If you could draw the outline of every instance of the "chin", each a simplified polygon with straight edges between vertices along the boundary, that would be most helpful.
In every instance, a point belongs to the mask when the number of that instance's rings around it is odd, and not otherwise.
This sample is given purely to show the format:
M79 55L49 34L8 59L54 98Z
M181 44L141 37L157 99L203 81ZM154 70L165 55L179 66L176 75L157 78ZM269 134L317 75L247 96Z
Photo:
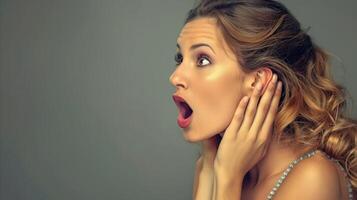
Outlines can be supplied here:
M183 130L183 136L186 142L192 143L196 143L201 141L205 139L201 137L201 136L194 132L190 131Z

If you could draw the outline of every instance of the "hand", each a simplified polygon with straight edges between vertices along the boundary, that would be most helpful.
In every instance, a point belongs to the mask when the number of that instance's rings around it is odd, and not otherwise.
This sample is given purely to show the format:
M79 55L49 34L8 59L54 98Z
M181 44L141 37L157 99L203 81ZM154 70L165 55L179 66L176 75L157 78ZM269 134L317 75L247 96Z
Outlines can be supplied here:
M243 97L238 106L231 122L227 128L219 146L214 163L214 169L217 175L224 177L219 178L229 184L234 184L236 176L244 177L244 176L264 155L270 143L274 119L277 111L281 93L281 82L277 83L277 77L275 73L266 90L260 100L262 84L258 82L251 97Z

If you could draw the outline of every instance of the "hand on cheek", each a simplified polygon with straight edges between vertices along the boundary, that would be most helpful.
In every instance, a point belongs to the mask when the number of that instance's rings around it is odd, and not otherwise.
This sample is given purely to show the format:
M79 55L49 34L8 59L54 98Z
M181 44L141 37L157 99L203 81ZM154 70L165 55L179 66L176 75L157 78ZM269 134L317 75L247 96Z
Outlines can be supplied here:
M235 177L238 175L242 177L263 157L270 141L274 119L276 115L281 94L282 83L277 81L277 76L274 74L272 79L266 88L266 91L262 91L262 87L261 82L257 84L251 96L242 98L236 110L232 120L225 132L218 149L214 162L214 169L218 176L224 176L225 181L234 182Z

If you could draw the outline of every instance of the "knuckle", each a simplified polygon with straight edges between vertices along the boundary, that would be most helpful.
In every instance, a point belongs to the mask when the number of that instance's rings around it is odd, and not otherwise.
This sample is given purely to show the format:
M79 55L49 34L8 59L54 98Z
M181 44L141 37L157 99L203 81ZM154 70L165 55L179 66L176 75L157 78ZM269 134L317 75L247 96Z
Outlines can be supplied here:
M251 146L253 146L254 143L255 145L255 139L253 137L249 136L246 138L246 143Z
M263 112L267 112L269 108L269 105L265 104L265 106L264 104L262 108Z
M252 112L248 112L246 115L247 118L252 118L254 116Z
M255 114L256 109L254 108L252 109L247 112L247 116L249 117L253 117Z
M275 85L273 84L271 84L269 88L270 93L271 92L274 92L275 90Z
M239 114L235 114L234 117L236 120L241 120L243 118L242 114L238 113Z
M265 141L267 141L263 138L258 138L256 141L256 143L258 147L262 147L265 146Z
M262 138L257 138L256 142L255 142L259 148L260 147L263 146L265 144L265 140Z
M271 106L271 111L274 112L276 112L278 108L278 106L274 105Z
M255 133L249 132L247 136L246 141L250 144L254 144L256 142L256 138L254 134Z

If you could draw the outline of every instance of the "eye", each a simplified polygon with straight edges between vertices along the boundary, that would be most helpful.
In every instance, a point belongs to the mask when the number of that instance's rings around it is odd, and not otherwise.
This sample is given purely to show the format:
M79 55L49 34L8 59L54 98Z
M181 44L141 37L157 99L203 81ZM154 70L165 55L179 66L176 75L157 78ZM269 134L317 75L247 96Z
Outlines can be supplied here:
M176 53L174 57L175 61L175 65L178 66L180 64L181 64L183 58L181 53Z
M209 64L211 64L211 62L208 56L204 54L199 54L198 59L198 63L196 63L200 66L205 66Z

